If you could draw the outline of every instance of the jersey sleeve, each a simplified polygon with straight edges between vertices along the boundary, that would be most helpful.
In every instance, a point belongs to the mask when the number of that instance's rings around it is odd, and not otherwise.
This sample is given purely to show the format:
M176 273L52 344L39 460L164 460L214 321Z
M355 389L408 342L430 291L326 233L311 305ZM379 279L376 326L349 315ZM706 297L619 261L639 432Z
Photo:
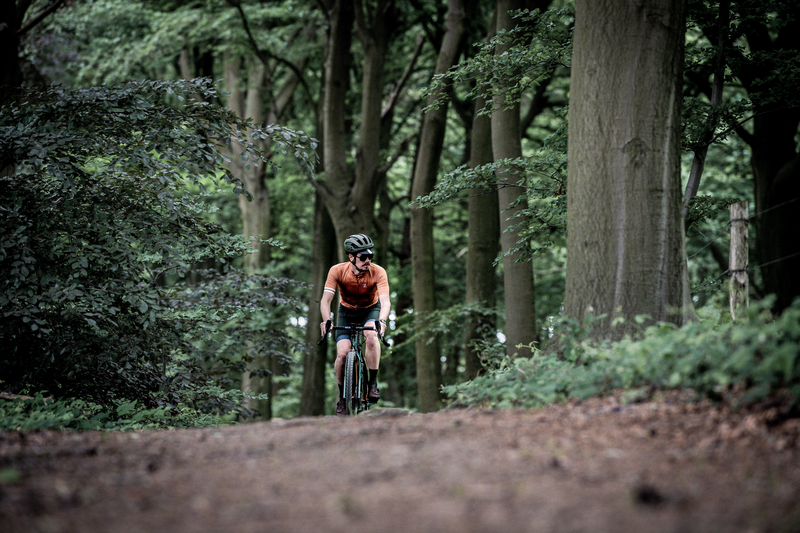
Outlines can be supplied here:
M336 292L338 285L338 275L337 271L336 266L330 268L324 287L324 293L328 293L334 296Z
M381 266L380 272L377 278L376 283L377 295L390 295L390 290L388 281L388 277L385 270Z

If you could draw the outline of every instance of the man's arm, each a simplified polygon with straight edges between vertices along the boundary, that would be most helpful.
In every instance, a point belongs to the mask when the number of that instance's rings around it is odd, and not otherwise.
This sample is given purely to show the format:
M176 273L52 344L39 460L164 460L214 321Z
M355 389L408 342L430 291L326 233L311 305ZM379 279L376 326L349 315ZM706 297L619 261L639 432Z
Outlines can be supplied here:
M326 322L331 318L331 304L333 300L334 295L328 292L329 291L324 291L322 297L320 301L320 311L323 322L321 324L321 332L323 336L327 333L327 326Z
M380 311L380 315L381 335L384 335L388 326L386 323L390 315L391 307L391 302L389 294L380 294L379 299L381 308Z

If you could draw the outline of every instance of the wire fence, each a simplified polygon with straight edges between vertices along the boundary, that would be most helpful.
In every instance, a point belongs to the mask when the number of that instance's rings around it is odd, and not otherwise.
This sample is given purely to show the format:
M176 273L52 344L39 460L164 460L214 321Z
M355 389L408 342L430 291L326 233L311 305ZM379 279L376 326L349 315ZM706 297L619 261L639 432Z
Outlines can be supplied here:
M708 239L705 245L687 258L691 259L700 254L709 247L720 240L724 236L729 236L730 232L730 225L732 221L729 220L726 226L726 231L718 230L715 235L708 237L702 232L698 230L698 232L703 238ZM800 252L796 252L791 254L753 266L748 266L747 272L784 261L795 257L800 256ZM752 222L760 216L768 212L788 205L798 201L800 197L797 197L783 202L754 214L747 219L748 222ZM726 269L723 273L716 277L715 280L732 274L733 273L730 269Z

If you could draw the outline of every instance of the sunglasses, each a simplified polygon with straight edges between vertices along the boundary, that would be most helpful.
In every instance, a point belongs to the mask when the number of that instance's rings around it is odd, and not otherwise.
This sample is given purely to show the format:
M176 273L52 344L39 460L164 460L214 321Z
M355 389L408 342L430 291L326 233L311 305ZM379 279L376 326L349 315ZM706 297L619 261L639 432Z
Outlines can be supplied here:
M368 259L372 259L374 254L358 254L356 257L356 259L363 261L367 260Z

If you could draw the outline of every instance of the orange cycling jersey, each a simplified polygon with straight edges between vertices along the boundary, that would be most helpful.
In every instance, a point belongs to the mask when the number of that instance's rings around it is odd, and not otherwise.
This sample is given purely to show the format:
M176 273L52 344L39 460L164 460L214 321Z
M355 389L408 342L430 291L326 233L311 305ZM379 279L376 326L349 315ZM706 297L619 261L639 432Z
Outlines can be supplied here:
M367 308L379 302L379 295L389 295L389 285L385 269L375 264L371 264L368 271L361 273L357 276L353 274L350 263L346 262L332 266L329 271L325 286L324 291L334 295L338 287L342 306L352 309L362 309Z

